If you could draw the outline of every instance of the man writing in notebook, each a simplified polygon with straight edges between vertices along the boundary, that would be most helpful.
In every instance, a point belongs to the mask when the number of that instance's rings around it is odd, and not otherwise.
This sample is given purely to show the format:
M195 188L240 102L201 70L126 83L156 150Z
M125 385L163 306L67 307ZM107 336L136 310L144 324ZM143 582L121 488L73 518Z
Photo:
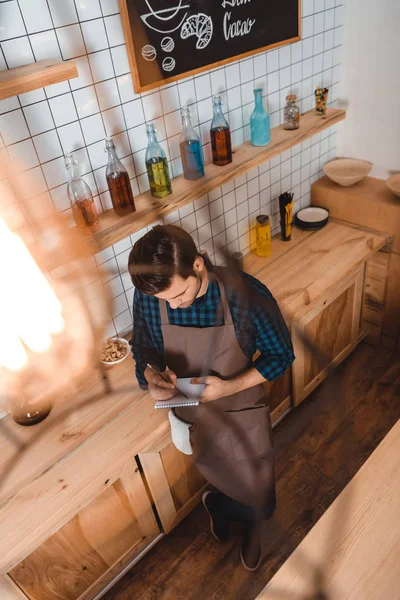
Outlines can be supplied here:
M246 525L240 554L243 566L249 570L257 569L261 561L261 522L271 516L275 508L274 462L268 401L263 383L274 380L281 376L295 359L289 334L278 306L268 289L256 279L242 272L232 275L232 270L213 267L209 261L199 254L191 236L176 226L157 226L136 242L129 258L129 270L135 289L133 312L134 320L132 349L136 364L136 374L139 384L146 387L155 401L170 401L176 393L177 378L192 378L193 384L204 383L205 387L199 405L173 408L174 417L189 426L190 442L196 466L214 489L203 494L203 502L210 516L211 532L222 542L228 538L230 521L239 520Z

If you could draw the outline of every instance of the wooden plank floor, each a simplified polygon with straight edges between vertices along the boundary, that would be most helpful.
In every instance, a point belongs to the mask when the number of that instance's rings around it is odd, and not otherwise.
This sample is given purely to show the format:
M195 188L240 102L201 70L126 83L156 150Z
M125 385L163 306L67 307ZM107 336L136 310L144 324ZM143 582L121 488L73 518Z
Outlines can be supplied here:
M247 573L241 566L239 559L240 528L233 529L233 539L225 544L218 543L210 534L208 518L202 506L197 507L182 523L121 579L104 598L108 600L246 600L253 600L377 446L400 416L400 357L384 349L371 347L363 342L336 371L336 376L327 381L275 428L277 507L274 517L266 525L264 535L264 555L261 567L255 574Z

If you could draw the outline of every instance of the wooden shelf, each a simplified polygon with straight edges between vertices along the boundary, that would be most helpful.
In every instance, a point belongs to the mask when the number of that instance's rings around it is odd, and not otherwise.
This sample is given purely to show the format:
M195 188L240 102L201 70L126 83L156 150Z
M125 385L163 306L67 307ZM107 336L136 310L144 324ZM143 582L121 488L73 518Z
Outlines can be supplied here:
M74 61L44 60L32 64L26 65L12 69L0 71L0 100L1 100L38 89L46 86L78 77L77 65Z
M344 110L336 109L328 109L326 117L316 116L313 110L302 115L300 123L300 129L293 131L286 131L280 126L271 130L271 141L269 145L261 148L252 146L249 142L235 148L233 162L229 165L223 168L210 164L206 165L206 176L196 181L189 181L180 176L172 180L173 193L162 200L157 200L148 192L135 198L136 212L119 218L111 209L100 215L101 231L91 238L100 250L104 249L170 213L180 208L205 194L303 141L345 119L346 114Z

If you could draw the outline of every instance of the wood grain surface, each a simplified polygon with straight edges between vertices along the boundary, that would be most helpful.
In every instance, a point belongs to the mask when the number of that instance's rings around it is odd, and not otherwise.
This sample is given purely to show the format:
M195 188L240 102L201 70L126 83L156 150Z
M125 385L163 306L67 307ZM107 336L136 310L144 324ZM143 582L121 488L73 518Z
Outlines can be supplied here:
M133 365L128 360L110 371L113 387L123 386L121 393L113 398L105 396L101 380L92 372L78 393L74 391L56 406L47 420L32 429L19 428L8 416L0 422L0 473L7 476L1 490L0 523L2 550L0 558L0 569L5 572L14 567L41 543L75 516L83 506L87 505L103 491L105 473L113 482L118 479L120 466L135 454L148 452L161 436L165 442L169 427L166 411L154 411L153 404L146 393L140 390L135 381ZM246 271L254 275L267 285L278 300L289 321L301 318L355 270L384 245L386 238L330 222L325 228L317 232L305 234L294 230L292 243L276 244L276 258L264 259L252 256L245 260ZM19 456L11 436L28 445L35 434L40 434L35 444ZM95 405L78 408L88 394L98 394L98 399ZM73 410L64 421L60 417L64 405ZM17 456L18 460L9 471L5 472L10 459Z
M263 535L264 554L260 569L255 573L247 573L240 564L239 551L242 529L233 527L229 541L223 544L216 542L209 529L209 518L203 507L199 506L106 594L105 600L204 600L254 600L363 464L400 417L400 362L394 353L380 347L375 348L362 342L335 372L335 380L325 382L275 428L277 507L274 517L266 524ZM340 532L350 522L345 508L334 524L336 533L342 539ZM358 600L387 600L384 590L376 596L352 595ZM316 560L317 564L330 568L322 549ZM300 572L310 573L310 568L308 563L301 565ZM267 600L281 599L279 594ZM386 487L380 491L384 500ZM376 574L373 566L371 578Z
M73 61L47 60L43 60L31 64L11 69L0 71L0 100L21 94L50 85L78 77L77 64Z
M92 239L98 249L104 249L164 217L170 213L201 197L205 194L231 180L323 130L345 119L345 111L338 109L328 109L326 118L321 118L310 111L301 116L300 129L292 131L285 131L282 126L271 129L271 141L268 146L262 148L253 146L248 142L238 147L234 151L232 163L222 168L210 163L206 165L206 176L196 181L188 181L182 176L172 179L173 193L162 200L157 200L148 192L135 197L136 213L129 212L123 217L117 216L113 210L109 210L100 215L101 231L94 235Z

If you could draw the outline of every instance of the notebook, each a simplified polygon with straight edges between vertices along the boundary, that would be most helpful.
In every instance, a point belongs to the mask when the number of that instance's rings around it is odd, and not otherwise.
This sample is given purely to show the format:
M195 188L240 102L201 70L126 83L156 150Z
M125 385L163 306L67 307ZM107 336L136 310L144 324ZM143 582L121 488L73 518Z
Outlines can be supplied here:
M202 396L205 385L203 384L190 384L191 378L178 378L176 385L183 392L187 395L187 398L177 392L177 395L168 401L160 401L155 404L155 409L168 409L177 407L192 406L198 406L200 397Z

